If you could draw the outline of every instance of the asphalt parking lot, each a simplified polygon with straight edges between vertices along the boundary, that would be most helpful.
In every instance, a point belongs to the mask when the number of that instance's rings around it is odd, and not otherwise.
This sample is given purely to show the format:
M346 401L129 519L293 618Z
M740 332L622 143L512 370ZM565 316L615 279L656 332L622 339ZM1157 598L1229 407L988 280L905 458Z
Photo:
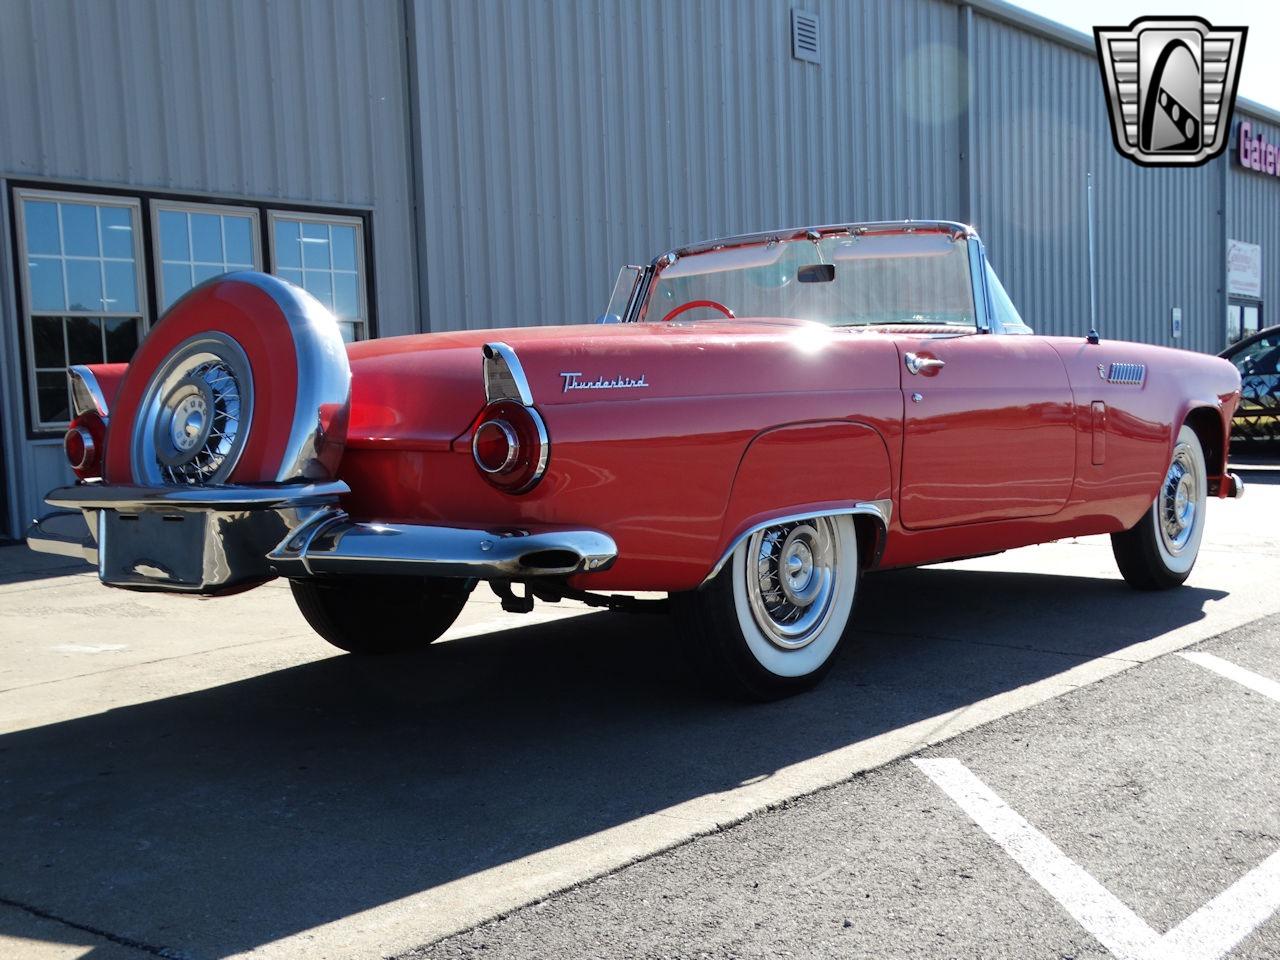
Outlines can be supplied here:
M482 590L444 642L419 655L366 662L334 653L308 630L280 584L216 602L104 591L87 571L13 546L0 551L0 957L50 957L712 956L971 957L1273 957L1280 954L1280 925L1267 907L1280 881L1280 730L1280 704L1268 692L1280 678L1280 469L1252 467L1245 500L1212 503L1202 557L1187 587L1169 594L1134 594L1120 583L1105 538L1058 543L973 561L868 577L859 601L857 642L816 693L782 703L750 708L707 699L687 681L664 619L544 605L530 618L507 617ZM1224 677L1221 661L1249 672Z

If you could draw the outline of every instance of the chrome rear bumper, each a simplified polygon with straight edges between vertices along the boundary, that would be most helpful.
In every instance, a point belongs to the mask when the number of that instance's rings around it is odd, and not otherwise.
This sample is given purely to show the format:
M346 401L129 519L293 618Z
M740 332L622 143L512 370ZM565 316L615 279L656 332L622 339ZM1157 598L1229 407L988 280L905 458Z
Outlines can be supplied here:
M533 577L562 576L604 570L612 564L618 554L615 542L608 535L591 529L564 529L540 532L517 530L495 531L427 525L370 523L353 521L338 509L316 514L267 556L279 574L290 577L375 574L490 579L525 579Z
M547 531L494 530L354 521L335 505L348 488L339 481L325 483L246 486L145 487L124 485L84 484L51 490L46 502L64 509L40 519L28 530L28 545L35 550L83 559L97 566L99 578L108 585L130 589L209 594L227 593L260 583L277 575L293 578L351 575L400 575L508 580L566 576L608 569L617 556L616 543L604 533L587 529L559 529Z

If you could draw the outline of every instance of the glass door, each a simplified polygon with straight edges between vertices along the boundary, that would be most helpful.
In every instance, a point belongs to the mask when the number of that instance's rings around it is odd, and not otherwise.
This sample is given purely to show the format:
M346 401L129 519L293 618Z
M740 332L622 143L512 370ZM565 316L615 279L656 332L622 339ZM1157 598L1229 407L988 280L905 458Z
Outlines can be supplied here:
M1254 300L1233 299L1229 299L1227 311L1227 343L1231 344L1251 336L1262 328L1262 302Z

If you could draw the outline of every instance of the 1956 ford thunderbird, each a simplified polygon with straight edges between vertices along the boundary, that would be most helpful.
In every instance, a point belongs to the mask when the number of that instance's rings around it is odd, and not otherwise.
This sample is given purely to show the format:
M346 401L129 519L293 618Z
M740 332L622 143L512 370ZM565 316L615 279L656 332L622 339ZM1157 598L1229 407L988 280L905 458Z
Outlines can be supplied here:
M1227 470L1227 439L1241 379L1230 362L1189 352L1099 339L1036 336L1021 320L971 228L943 221L828 226L737 237L677 249L621 274L602 324L414 335L344 345L334 318L307 293L267 274L235 273L211 280L176 303L150 332L130 364L72 368L76 415L64 443L79 483L48 493L57 508L29 531L32 548L86 557L107 586L223 595L286 576L304 617L325 640L356 654L401 651L429 644L452 624L478 580L488 581L509 611L568 597L621 608L637 602L617 591L663 592L695 659L732 691L763 699L807 688L828 669L848 627L862 572L979 555L1065 537L1110 533L1121 575L1138 589L1174 588L1191 572L1204 530L1206 497L1240 496L1243 484Z

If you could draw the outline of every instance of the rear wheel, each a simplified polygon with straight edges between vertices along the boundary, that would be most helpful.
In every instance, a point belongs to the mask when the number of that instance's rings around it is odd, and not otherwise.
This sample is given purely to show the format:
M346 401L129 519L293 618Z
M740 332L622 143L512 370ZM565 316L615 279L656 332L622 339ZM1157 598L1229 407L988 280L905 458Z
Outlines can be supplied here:
M312 628L334 646L356 654L382 654L403 652L427 646L443 634L456 620L475 584L473 580L449 580L434 578L389 577L373 579L291 580L290 585L299 610Z
M1152 506L1135 526L1124 532L1112 535L1113 552L1122 576L1133 588L1147 590L1167 589L1181 585L1188 577L1196 560L1204 529L1208 481L1204 455L1198 436L1190 426L1182 425L1168 470Z
M672 595L672 606L685 641L703 674L714 684L732 695L758 700L776 699L813 687L829 670L848 627L858 584L857 537L851 516L811 518L783 523L756 532L739 545L717 576L698 590Z

